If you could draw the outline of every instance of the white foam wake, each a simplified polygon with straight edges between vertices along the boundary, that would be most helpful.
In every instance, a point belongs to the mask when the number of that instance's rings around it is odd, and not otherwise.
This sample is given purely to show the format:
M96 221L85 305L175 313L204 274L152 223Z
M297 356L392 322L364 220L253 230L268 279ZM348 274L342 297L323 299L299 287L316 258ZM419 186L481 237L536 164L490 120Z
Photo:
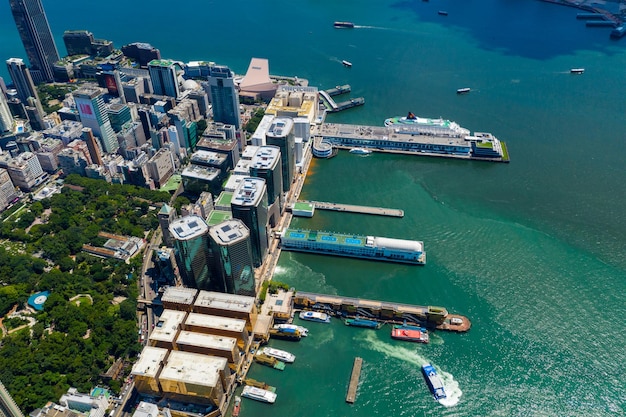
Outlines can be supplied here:
M382 353L386 355L420 367L425 364L430 363L435 367L442 380L446 394L446 398L438 402L446 407L453 407L458 403L463 393L454 377L451 373L445 371L439 366L429 360L418 350L411 349L400 345L394 345L385 342L377 337L375 332L363 332L365 335L364 340L367 347L371 349Z

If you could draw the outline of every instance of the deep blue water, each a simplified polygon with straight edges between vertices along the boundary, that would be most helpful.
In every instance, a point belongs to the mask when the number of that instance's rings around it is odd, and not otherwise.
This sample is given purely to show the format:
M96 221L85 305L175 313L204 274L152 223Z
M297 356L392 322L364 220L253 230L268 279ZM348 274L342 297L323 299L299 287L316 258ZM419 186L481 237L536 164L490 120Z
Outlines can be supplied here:
M509 145L510 165L377 154L365 158L341 152L335 159L314 162L302 195L306 198L404 209L403 220L318 211L313 219L296 219L298 227L423 240L428 254L428 265L416 267L284 252L275 278L304 290L426 305L440 305L471 318L474 327L466 334L435 333L431 344L418 346L390 340L386 327L377 332L346 327L339 323L310 326L312 335L299 344L275 343L299 356L284 372L254 367L251 376L277 386L278 402L272 407L244 401L241 415L316 415L607 416L626 414L624 331L626 262L625 90L626 43L609 39L608 29L588 29L575 16L577 10L535 1L486 0L346 1L197 2L175 5L160 0L127 2L116 0L104 4L73 1L43 3L62 54L62 30L87 29L119 46L136 40L154 44L167 59L215 61L243 74L251 57L269 58L271 74L296 75L323 89L345 83L352 85L352 97L365 96L366 105L328 118L331 122L381 124L387 117L407 114L448 118L473 131L490 131ZM443 374L457 405L447 408L431 400L418 368L428 360ZM5 58L24 55L7 3L0 4L0 50ZM343 403L353 357L362 356L365 362L356 404ZM336 30L331 25L336 19L356 22L354 30ZM574 66L587 69L580 77L568 73ZM470 95L456 96L459 87L472 87ZM354 63L349 70L340 65L342 58Z

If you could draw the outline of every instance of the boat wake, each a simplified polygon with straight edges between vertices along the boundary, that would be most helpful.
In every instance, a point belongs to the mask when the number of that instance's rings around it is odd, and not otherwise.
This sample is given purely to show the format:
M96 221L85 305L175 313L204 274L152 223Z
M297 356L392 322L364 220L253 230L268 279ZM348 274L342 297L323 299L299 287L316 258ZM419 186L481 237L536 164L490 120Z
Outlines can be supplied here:
M438 400L438 402L446 407L452 407L458 404L459 400L463 393L459 386L458 382L454 379L453 375L440 369L437 365L436 368L440 375L443 382L446 394L446 398Z
M370 29L387 30L391 30L390 28L380 27L364 25L355 25L354 28L365 29Z
M429 360L418 351L400 346L394 346L379 339L374 332L368 332L363 339L366 347L402 361L420 367L425 364L430 363L435 367L442 380L446 394L446 398L437 401L442 405L446 407L452 407L457 405L463 393L454 377L451 373L442 370L440 367Z

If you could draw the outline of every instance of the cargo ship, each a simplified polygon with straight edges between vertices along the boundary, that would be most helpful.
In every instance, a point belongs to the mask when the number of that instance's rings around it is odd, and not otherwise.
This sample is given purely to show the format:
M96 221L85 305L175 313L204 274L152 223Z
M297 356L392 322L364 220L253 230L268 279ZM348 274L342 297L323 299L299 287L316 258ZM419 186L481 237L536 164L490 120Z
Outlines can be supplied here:
M299 318L303 320L312 321L316 322L329 323L331 319L331 318L328 314L320 312L310 311L303 311L299 313Z
M357 317L358 318L348 318L343 321L348 326L362 327L364 328L379 329L382 327L383 323L373 320L361 318Z
M421 327L408 325L395 325L392 330L391 335L392 339L401 340L419 343L429 343L429 336L427 330Z
M403 133L415 133L424 135L428 135L454 137L464 137L470 134L469 130L452 121L441 118L434 119L430 118L419 117L410 111L406 117L394 117L386 119L384 123L385 127L391 127L401 129Z
M355 24L351 22L341 21L338 21L334 22L334 27L337 28L354 28Z
M277 394L273 392L259 388L251 386L245 386L242 392L241 396L247 398L262 402L273 404L276 400Z
M441 379L437 373L434 367L430 364L426 364L422 366L422 372L426 382L435 400L439 400L447 398L445 391L443 383Z

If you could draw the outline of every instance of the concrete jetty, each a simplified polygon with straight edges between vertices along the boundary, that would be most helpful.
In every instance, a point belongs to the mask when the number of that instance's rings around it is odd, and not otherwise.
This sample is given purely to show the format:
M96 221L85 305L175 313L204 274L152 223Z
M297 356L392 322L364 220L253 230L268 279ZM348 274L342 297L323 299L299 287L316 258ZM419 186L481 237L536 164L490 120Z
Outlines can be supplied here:
M405 323L418 325L433 329L457 332L466 332L471 328L471 322L467 317L456 314L449 314L446 308L434 306L421 306L394 302L371 300L334 295L330 295L298 291L293 300L295 308L326 312L334 316L345 317L353 317L357 316L388 323L399 324Z
M362 365L362 357L355 357L350 379L348 390L346 398L346 402L350 403L354 403L356 398L356 393L360 376Z
M325 90L328 95L330 96L334 96L344 94L351 92L351 86L347 84L343 85L339 85L333 88Z
M313 205L315 209L348 212L355 213L376 215L394 217L402 218L404 215L404 211L400 209L394 209L378 207L374 207L354 205L315 201L305 200L298 200L298 203L308 203Z

